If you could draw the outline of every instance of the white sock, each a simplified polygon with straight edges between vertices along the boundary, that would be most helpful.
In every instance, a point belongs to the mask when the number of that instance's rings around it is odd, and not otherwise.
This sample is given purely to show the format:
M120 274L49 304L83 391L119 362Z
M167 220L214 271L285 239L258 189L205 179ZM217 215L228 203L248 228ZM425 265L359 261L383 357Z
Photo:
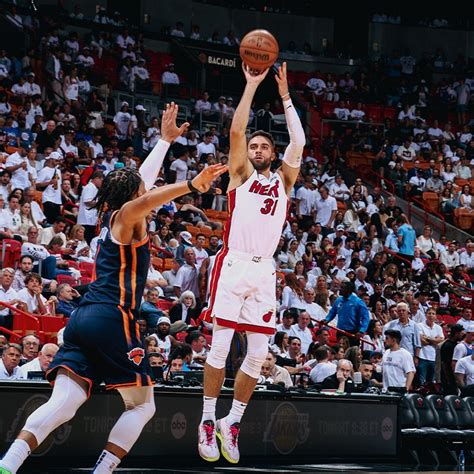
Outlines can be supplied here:
M121 460L116 456L107 450L103 450L93 470L93 474L108 474L113 472L120 462Z
M231 425L235 423L240 423L241 420L247 406L247 404L234 399L232 403L232 407L229 413L225 419L228 424Z
M215 414L217 398L204 396L203 399L203 412L202 416L201 423L208 420L216 421L216 416Z
M12 444L0 462L0 466L10 471L15 474L27 458L31 452L30 447L26 441L18 439L16 439Z

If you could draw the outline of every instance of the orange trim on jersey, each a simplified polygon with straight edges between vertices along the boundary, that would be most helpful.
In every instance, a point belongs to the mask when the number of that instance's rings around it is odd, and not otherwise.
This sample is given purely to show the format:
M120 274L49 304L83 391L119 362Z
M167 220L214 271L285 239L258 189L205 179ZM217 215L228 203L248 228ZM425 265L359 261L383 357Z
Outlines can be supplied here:
M122 307L118 306L119 309L122 315L124 331L127 342L127 343L130 347L132 343L131 335L130 334L129 319L129 315L124 311Z
M142 246L147 243L148 243L149 239L149 234L147 233L144 237L143 239L138 242L132 243L129 245L133 248L136 248Z
M97 259L99 255L101 248L100 244L98 244L95 258L94 259L92 272L91 276L91 280L92 282L96 280L97 278L96 269Z
M138 387L142 387L141 375L137 373L136 372L136 377L137 385Z
M136 337L137 339L140 343L142 342L141 335L139 330L139 326L137 322L138 321L135 321L133 316L129 309L129 315L130 319L134 322L135 326Z
M46 376L47 378L49 374L54 371L58 371L58 369L62 368L73 374L79 378L83 380L88 383L89 387L87 393L87 398L90 398L92 386L93 386L93 382L91 379L81 376L69 367L65 365L62 364L57 366L46 372ZM51 386L53 386L54 388L55 380L51 380L53 381L50 381ZM57 378L57 373L56 376Z
M131 293L132 291L131 300L131 310L135 309L136 288L137 278L136 279L137 271L137 253L136 248L132 246L131 249L132 256L131 267Z
M120 306L125 306L125 300L126 294L125 281L126 261L125 248L122 246L120 246L120 258L121 264L119 272L119 276L120 298Z

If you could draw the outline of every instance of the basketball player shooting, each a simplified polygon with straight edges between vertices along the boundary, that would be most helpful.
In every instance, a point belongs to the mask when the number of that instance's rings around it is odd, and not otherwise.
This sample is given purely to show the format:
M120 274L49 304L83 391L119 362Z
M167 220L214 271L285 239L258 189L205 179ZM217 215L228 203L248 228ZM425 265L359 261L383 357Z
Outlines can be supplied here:
M270 170L271 163L275 158L273 137L268 132L260 131L253 132L247 144L246 133L250 109L256 90L268 73L268 69L254 76L247 66L243 64L243 70L247 83L231 124L229 166L230 181L228 189L229 217L223 238L224 244L221 251L217 254L211 275L209 306L204 315L205 319L214 323L212 347L205 364L203 414L198 430L198 448L201 458L211 462L217 461L221 453L230 463L237 463L240 457L238 442L240 422L253 391L268 351L268 337L275 332L276 293L276 279L272 256L278 244L286 217L289 196L299 173L303 148L305 144L305 134L288 92L287 65L283 63L275 77L284 106L290 141L284 155L282 166L274 174ZM226 417L216 421L215 406L225 377L225 364L235 329L247 332L247 354L236 376L232 408ZM216 438L221 442L220 452Z
M155 182L169 146L188 127L187 123L178 128L176 122L178 107L172 103L167 105L162 118L162 137L138 171L126 167L109 173L98 193L96 204L100 214L108 210L103 220L108 222L101 232L95 265L96 278L70 318L64 334L64 341L46 377L54 386L50 399L29 416L22 430L0 462L0 474L15 474L32 451L36 449L54 429L73 418L77 410L89 398L92 385L105 382L107 389L117 389L124 401L125 410L112 429L105 447L92 472L96 474L107 474L113 472L122 459L134 445L145 425L155 413L153 389L148 362L136 319L149 269L150 255L146 218L152 210L169 201L190 192L206 192L213 180L228 169L225 165L211 165L190 181L166 186L148 191Z

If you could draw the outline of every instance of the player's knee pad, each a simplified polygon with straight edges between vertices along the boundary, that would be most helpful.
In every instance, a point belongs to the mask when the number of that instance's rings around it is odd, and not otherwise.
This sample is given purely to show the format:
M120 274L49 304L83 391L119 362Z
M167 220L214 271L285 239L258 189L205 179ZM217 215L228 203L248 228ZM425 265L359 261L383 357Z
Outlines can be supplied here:
M35 437L39 446L49 434L59 426L73 418L77 410L87 399L87 393L73 380L65 375L58 375L56 379L54 389L50 399L29 416L23 429L32 433Z
M230 348L234 331L233 329L220 327L221 328L215 328L213 335L211 349L207 357L206 362L213 367L217 369L224 369L226 361Z
M258 379L260 374L262 365L266 358L268 353L268 338L265 334L253 333L247 333L247 354L240 368L244 373L253 378Z

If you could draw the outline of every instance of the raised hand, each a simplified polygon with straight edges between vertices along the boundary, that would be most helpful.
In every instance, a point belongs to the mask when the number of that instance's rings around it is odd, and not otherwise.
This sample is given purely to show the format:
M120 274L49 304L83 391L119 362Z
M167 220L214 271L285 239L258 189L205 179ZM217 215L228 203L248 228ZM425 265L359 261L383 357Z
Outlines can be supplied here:
M183 123L179 128L176 124L176 120L178 112L178 105L173 102L170 104L166 104L166 107L163 113L161 127L162 139L170 143L171 143L183 133L189 126L188 122Z
M262 72L257 72L253 69L248 66L244 63L242 63L242 67L244 74L245 77L248 84L252 84L257 86L261 83L268 73L269 69L268 68Z
M279 66L277 74L275 75L275 79L277 83L278 87L278 90L281 98L286 99L284 98L289 98L289 93L287 77L287 62L282 62L284 63L280 66Z
M228 165L216 164L207 167L192 180L192 185L202 193L208 191L213 181L228 170Z

